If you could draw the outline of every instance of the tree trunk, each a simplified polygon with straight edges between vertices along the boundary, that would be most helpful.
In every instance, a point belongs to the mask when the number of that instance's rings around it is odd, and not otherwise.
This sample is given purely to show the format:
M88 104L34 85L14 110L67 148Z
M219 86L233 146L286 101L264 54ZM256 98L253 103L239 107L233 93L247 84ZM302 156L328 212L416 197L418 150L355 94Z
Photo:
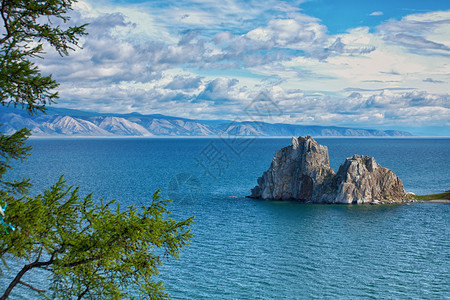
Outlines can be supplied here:
M51 258L49 261L45 262L35 262L25 265L22 269L16 276L14 279L10 284L4 293L0 298L0 300L4 300L7 299L13 288L19 283L20 283L22 276L28 271L36 267L48 266L49 265L54 261L53 258L53 254ZM32 288L36 291L38 289Z
M19 282L22 276L29 270L33 267L33 264L27 264L29 265L25 265L22 269L16 276L12 282L10 284L4 293L1 297L0 300L4 300L8 297L12 290Z

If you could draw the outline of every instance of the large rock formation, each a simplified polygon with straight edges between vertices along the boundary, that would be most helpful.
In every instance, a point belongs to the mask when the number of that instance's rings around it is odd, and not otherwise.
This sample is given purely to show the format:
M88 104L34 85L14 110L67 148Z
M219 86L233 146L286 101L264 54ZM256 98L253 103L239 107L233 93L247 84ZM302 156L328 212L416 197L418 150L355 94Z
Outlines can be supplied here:
M329 164L328 150L326 146L319 145L312 137L301 138L292 137L292 145L281 149L276 152L270 167L268 171L264 172L263 176L258 179L258 185L252 191L252 197L256 198L284 200L293 199L308 201L316 197L318 192L321 188L325 178L332 176L334 173Z
M397 203L406 201L404 189L402 182L391 170L381 167L372 157L355 155L347 159L340 167L336 175L329 164L328 150L326 146L319 145L311 136L292 138L292 145L277 151L270 166L269 170L263 173L262 177L258 178L258 185L253 189L250 197L254 198L278 200L296 200L305 202L320 203L360 204L369 203L373 204L384 203Z

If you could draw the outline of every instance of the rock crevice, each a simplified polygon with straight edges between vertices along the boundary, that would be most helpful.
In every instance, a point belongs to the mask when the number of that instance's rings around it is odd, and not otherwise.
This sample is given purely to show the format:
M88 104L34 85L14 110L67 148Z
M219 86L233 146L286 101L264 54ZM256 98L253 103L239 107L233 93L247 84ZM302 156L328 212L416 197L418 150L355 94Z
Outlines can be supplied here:
M258 185L251 190L251 198L278 200L296 200L304 202L319 203L354 204L360 204L399 203L407 200L402 182L391 170L381 167L373 157L355 155L347 159L340 167L336 174L330 166L327 146L319 145L311 136L292 138L292 144L277 151L268 170L257 180Z

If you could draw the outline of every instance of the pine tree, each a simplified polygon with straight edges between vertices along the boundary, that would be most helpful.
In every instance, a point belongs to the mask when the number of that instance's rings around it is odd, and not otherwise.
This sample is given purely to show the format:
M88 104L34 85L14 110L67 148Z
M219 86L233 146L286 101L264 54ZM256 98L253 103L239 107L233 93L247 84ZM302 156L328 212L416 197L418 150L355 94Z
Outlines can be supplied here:
M131 298L137 295L152 299L168 298L162 283L154 280L154 276L159 274L158 268L162 263L162 256L178 257L180 249L188 243L192 235L189 228L193 218L178 222L167 217L169 213L167 205L170 200L160 200L159 190L154 194L151 206L129 207L122 210L116 201L94 201L91 194L84 197L79 196L78 188L66 184L63 177L50 188L35 196L29 196L30 180L10 181L4 179L7 172L12 170L12 161L22 161L29 156L31 147L26 143L31 131L25 128L10 135L0 134L0 200L2 228L0 228L0 257L5 268L14 260L24 263L19 272L4 291L0 299L6 299L18 284L26 286L45 297L78 298ZM0 41L0 101L2 105L18 106L33 114L45 111L47 105L54 103L58 96L56 90L58 83L49 75L43 76L33 60L42 56L44 45L54 48L63 57L78 46L79 37L86 34L86 24L79 26L68 26L70 19L68 15L75 0L1 0L0 9L3 25ZM23 275L38 269L47 270L51 282L50 291L45 291L23 281Z

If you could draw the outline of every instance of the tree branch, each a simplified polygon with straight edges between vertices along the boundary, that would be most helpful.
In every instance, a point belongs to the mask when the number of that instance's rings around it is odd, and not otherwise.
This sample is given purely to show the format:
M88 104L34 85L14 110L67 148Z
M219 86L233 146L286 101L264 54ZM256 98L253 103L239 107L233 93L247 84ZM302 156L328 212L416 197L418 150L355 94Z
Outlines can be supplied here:
M41 290L36 288L29 284L22 281L17 282L30 288L31 288L31 289L36 291L42 293L46 292L46 290Z
M6 30L7 34L6 35L3 39L0 40L0 44L2 44L12 36L12 34L10 31L8 20L8 19L5 14L5 9L7 5L7 0L3 0L1 5L1 15L4 22L4 26Z
M65 267L73 267L87 263L94 261L95 261L101 258L101 255L97 255L97 256L92 257L69 263L62 265Z
M17 274L13 281L10 284L4 293L2 297L0 297L0 300L6 300L14 287L19 283L21 283L20 279L21 279L24 274L28 271L34 268L44 266L50 265L54 261L53 254L51 258L49 261L43 262L34 262L30 264L24 266L21 271Z
M38 255L38 256L35 261L36 262L38 262L42 254L43 250L43 245L41 245Z
M89 291L89 287L88 287L78 296L77 300L81 300L85 294Z
M16 276L5 291L3 295L0 299L0 300L4 300L8 297L12 290L19 282L22 276L30 269L29 265L25 265L22 269Z

